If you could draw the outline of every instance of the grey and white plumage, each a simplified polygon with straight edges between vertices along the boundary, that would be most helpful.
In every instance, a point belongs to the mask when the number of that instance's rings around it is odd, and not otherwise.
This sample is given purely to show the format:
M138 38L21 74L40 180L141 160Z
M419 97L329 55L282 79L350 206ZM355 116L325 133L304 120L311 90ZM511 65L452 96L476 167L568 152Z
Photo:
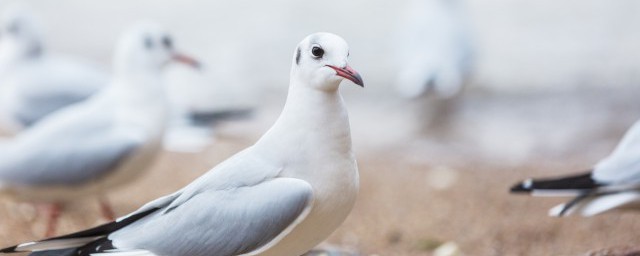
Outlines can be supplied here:
M473 55L473 49L466 17L463 8L464 0L410 0L402 16L395 39L398 72L395 84L401 95L408 98L414 98L428 93L440 98L448 98L452 97L460 92L471 71Z
M515 185L511 188L511 192L518 193L528 193L534 196L566 196L575 197L570 201L552 208L548 213L553 216L565 216L573 214L580 214L584 216L591 216L619 208L638 208L640 204L640 155L640 121L637 121L629 130L613 152L594 166L590 171L558 178L536 179L529 179Z
M326 238L342 223L354 205L359 183L357 165L352 151L348 115L337 88L344 77L362 86L362 78L347 65L348 47L342 38L328 33L315 33L306 38L297 46L292 66L288 98L282 113L274 125L252 146L224 161L178 192L153 201L131 214L105 226L64 237L11 247L0 252L8 252L72 248L56 255L80 251L84 253L99 252L103 255L190 255L194 256L217 255L301 255Z
M54 54L47 50L45 42L37 21L24 6L16 5L5 10L0 21L0 82L0 124L4 130L15 132L34 124L53 112L72 104L83 101L108 84L109 80L108 75L95 65L88 62L62 55Z
M78 197L99 196L113 188L128 183L143 172L161 148L161 140L165 127L167 111L167 103L162 83L161 72L166 63L178 57L184 59L168 42L171 38L160 26L150 23L144 23L134 27L124 35L117 46L114 62L115 72L112 83L86 101L67 107L47 117L30 129L3 143L0 149L3 156L0 160L0 193L7 194L22 200L55 204L72 200Z

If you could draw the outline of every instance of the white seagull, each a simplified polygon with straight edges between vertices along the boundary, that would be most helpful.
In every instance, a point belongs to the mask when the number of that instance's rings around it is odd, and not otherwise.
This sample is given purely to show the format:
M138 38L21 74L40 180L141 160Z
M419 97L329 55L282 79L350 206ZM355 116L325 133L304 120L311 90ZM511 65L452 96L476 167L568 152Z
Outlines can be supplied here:
M0 124L5 132L14 133L32 125L51 113L59 109L84 100L108 84L109 76L97 67L87 62L61 55L51 54L47 50L37 22L23 6L13 6L4 12L0 21Z
M463 0L411 0L407 6L398 28L398 35L396 39L397 59L400 70L396 79L396 86L401 95L408 98L414 98L427 94L432 94L439 98L451 98L460 92L471 70L473 50L471 44L466 18L463 11Z
M537 180L529 179L512 187L510 192L517 193L526 193L536 196L569 196L575 198L570 201L550 209L549 215L559 217L574 214L579 214L583 216L592 216L618 208L640 208L640 120L633 125L613 152L595 165L591 171L570 176Z
M114 222L66 236L5 248L1 252L41 251L42 255L120 255L180 255L201 256L256 255L297 256L303 254L328 237L344 220L354 205L359 186L358 169L352 148L348 115L339 91L339 85L344 77L359 85L363 85L362 79L347 63L349 52L347 43L341 37L328 33L316 33L305 38L296 48L292 65L288 97L282 113L274 125L252 146L231 157L176 193L160 198L145 205L136 211Z
M134 27L124 35L117 46L114 62L115 69L112 83L86 101L65 108L47 117L27 131L0 145L0 193L25 201L47 204L49 209L47 236L53 234L62 203L81 197L98 196L105 217L113 219L112 212L102 195L109 190L130 181L145 170L161 147L161 140L166 122L167 104L162 82L162 69L171 59L195 65L194 61L174 50L171 37L158 25L145 23Z

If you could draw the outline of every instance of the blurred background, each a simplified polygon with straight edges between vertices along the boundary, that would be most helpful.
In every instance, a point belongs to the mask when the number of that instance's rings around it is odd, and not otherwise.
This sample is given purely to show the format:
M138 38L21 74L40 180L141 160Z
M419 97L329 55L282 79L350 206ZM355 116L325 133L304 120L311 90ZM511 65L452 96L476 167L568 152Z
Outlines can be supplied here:
M640 226L637 214L613 212L592 218L555 219L546 216L547 208L560 202L556 199L537 199L508 195L508 188L517 181L531 176L560 175L587 169L610 152L626 130L640 115L640 29L640 2L633 0L538 0L421 0L428 4L415 6L417 0L377 1L368 0L311 2L290 0L254 1L137 0L133 1L30 0L0 2L0 8L19 2L27 5L40 20L48 50L87 58L109 70L115 41L123 30L138 20L155 20L167 27L175 37L177 47L203 61L205 69L199 73L176 66L167 73L169 92L179 101L205 108L255 108L251 119L216 126L214 143L200 153L165 153L145 179L111 195L118 215L125 214L147 201L180 188L216 164L255 141L277 118L285 99L293 51L300 40L312 32L325 31L342 35L351 47L350 65L364 77L365 89L344 82L341 89L350 113L353 141L361 172L361 194L352 215L328 241L365 255L433 255L441 244L453 245L460 255L597 255L604 250L632 250L640 241L635 232ZM400 57L431 47L431 52L462 51L449 41L430 44L450 35L465 43L469 71L464 73L463 89L447 99L427 94L408 98L398 91L398 75L413 62ZM40 227L23 211L7 206L0 213L0 233L2 246L32 238ZM62 233L94 225L98 218L92 210L79 205L63 220ZM424 38L406 39L413 33L424 33ZM446 32L458 29L463 36L459 36ZM413 17L435 17L442 14L445 18L422 19Z

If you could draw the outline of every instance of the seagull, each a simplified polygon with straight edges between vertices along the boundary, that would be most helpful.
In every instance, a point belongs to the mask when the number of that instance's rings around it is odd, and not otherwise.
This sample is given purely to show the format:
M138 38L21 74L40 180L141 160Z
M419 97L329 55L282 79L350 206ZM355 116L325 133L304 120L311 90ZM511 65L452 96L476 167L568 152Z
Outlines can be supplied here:
M109 83L109 76L94 64L77 59L62 55L52 54L47 51L37 21L24 6L16 5L6 9L0 20L0 124L5 132L14 133L31 126L50 114L69 105L85 100Z
M35 251L48 255L184 255L198 256L259 255L295 256L303 254L328 237L345 219L354 205L359 185L358 169L352 148L348 115L338 86L345 78L363 87L363 81L360 75L348 65L349 46L341 37L328 33L316 33L308 36L295 48L288 95L283 111L273 126L253 145L229 158L179 191L148 203L132 213L113 222L95 228L56 238L23 244L0 250L0 253Z
M543 179L529 179L515 185L511 189L511 193L526 193L536 196L559 196L574 197L573 199L550 209L549 215L559 217L577 214L587 217L595 215L618 208L636 208L640 206L640 157L638 153L640 149L640 121L637 121L625 135L614 151L607 157L597 163L590 171L564 177Z
M399 23L396 45L399 66L403 68L397 75L395 84L400 94L407 98L416 98L420 96L430 94L442 99L450 98L456 95L461 91L466 79L470 75L473 51L466 20L462 9L463 5L462 0L411 0L407 6L405 13Z
M193 66L198 65L193 59L174 50L171 36L158 25L151 23L141 23L125 33L117 45L114 61L115 70L112 83L86 101L75 104L49 115L40 122L11 140L3 142L0 147L0 193L21 200L48 205L48 223L46 236L53 235L63 202L74 200L79 197L98 196L104 217L113 220L113 213L102 194L141 175L159 151L166 120L167 104L161 78L163 67L172 60L183 62Z

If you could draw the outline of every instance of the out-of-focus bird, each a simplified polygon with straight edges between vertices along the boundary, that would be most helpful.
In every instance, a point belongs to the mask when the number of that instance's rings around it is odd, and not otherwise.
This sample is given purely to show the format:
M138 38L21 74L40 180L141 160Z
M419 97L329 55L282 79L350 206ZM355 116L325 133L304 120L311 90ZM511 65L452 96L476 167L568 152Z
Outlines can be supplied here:
M205 59L199 71L179 67L171 68L165 76L169 103L171 107L171 116L164 140L164 147L167 151L192 153L202 151L215 142L217 135L217 128L225 123L243 121L249 119L253 116L257 100L255 99L256 88L246 86L237 76L229 75L229 63L225 63L225 68L214 67L210 69ZM231 54L237 58L237 54L224 53Z
M133 213L116 221L96 228L57 238L15 246L0 251L6 253L24 251L44 251L33 255L88 255L93 252L102 255L185 255L200 256L219 255L302 255L330 235L344 220L354 205L358 189L358 173L356 161L352 151L348 116L338 86L345 77L359 85L364 85L360 75L350 68L347 62L349 51L347 43L340 37L327 33L316 33L305 38L297 47L294 53L288 97L282 113L276 122L256 144L238 153L215 167L204 175L176 193L152 201Z
M550 209L549 215L559 217L574 214L579 214L583 216L591 216L618 208L639 208L640 202L640 120L633 125L613 152L594 166L592 170L574 175L564 177L543 179L529 179L515 185L511 189L511 193L525 193L535 196L556 196L575 197L568 202Z
M141 174L152 161L160 148L166 120L167 104L161 77L164 66L171 61L180 61L195 66L197 62L175 51L171 36L156 24L144 23L136 26L123 35L117 46L114 62L114 76L111 84L87 100L56 112L0 147L0 193L25 201L47 204L49 209L47 235L53 235L62 203L82 197L99 196L104 216L113 220L113 213L103 196L108 190L129 182Z
M398 35L395 39L398 59L398 66L400 70L397 76L396 85L400 93L407 98L414 98L426 94L432 94L440 98L450 98L460 92L472 68L472 49L466 17L462 9L463 5L463 0L410 0L398 28Z
M5 132L14 133L41 120L46 116L64 107L84 100L108 84L109 77L96 66L80 60L66 56L53 54L46 50L45 43L36 20L24 6L12 6L3 12L0 22L0 125Z

